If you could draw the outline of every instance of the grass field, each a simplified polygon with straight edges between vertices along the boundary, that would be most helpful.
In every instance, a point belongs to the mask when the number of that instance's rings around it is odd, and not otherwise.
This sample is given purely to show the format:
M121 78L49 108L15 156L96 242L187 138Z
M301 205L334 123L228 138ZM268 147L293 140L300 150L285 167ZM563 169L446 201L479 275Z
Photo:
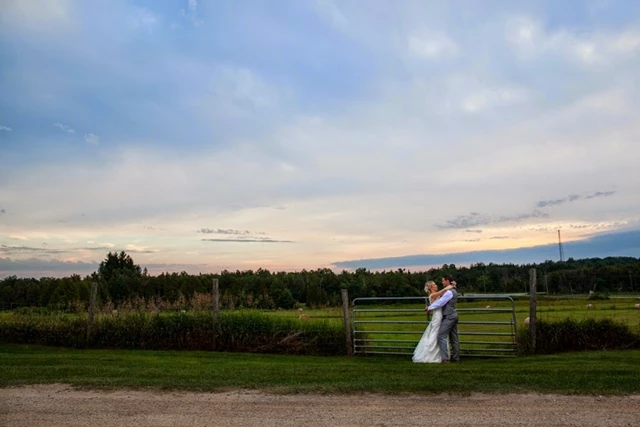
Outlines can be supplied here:
M19 345L0 345L0 387L34 384L66 383L74 386L105 389L130 388L217 391L236 389L250 389L281 393L359 393L364 392L388 394L415 393L523 393L528 392L597 395L640 394L640 351L583 352L549 356L524 357L511 359L468 359L459 364L414 364L405 358L379 356L319 357L203 352L99 350L77 350Z

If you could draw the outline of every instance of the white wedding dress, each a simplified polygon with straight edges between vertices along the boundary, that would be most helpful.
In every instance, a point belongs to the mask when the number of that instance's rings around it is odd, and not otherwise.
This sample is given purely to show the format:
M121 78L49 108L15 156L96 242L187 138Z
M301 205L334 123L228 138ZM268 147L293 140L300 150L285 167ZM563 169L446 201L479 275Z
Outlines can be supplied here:
M441 363L441 357L437 339L442 319L442 308L437 309L432 311L432 318L427 327L414 351L412 359L414 363Z

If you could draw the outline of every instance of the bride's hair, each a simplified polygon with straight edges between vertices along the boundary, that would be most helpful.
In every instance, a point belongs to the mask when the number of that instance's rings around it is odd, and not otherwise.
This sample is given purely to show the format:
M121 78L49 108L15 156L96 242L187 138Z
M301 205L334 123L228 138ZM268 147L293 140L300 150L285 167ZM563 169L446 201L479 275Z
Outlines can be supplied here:
M431 293L430 289L432 285L437 284L434 281L430 280L425 283L424 289L427 294L431 294Z

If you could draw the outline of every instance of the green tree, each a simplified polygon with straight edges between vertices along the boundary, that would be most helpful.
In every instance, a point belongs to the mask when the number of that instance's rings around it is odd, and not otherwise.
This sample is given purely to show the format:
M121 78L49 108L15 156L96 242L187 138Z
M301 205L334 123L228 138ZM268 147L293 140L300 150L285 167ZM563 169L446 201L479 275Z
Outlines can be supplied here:
M119 253L115 252L113 253L109 252L106 259L101 263L98 269L98 275L102 281L106 284L110 298L117 303L140 293L142 280L142 271L139 265L135 264L131 256L123 251Z

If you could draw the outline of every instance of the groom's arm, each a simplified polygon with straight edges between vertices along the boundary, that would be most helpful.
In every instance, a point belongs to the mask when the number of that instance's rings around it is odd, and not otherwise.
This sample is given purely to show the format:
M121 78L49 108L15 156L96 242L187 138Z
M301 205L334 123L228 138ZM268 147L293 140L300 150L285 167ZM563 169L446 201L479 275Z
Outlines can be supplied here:
M442 296L442 297L437 300L429 306L427 307L427 311L431 311L440 308L450 301L453 297L453 293L449 290L447 290Z

